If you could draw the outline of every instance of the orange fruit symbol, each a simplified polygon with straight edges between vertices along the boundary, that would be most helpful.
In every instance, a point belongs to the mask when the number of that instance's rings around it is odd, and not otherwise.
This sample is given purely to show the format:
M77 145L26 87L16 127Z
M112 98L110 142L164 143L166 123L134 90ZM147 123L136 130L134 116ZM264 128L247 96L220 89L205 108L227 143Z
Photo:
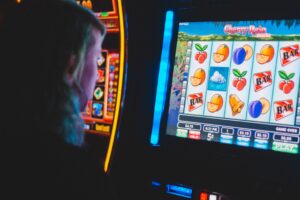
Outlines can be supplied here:
M205 71L201 68L198 68L194 73L194 75L190 77L191 84L194 86L198 86L202 84L205 81L206 75Z
M229 47L225 44L223 44L219 46L214 54L213 58L216 63L219 63L224 61L228 58L229 52Z
M210 102L208 102L207 107L208 111L212 113L219 111L222 108L223 104L223 99L221 95L219 94L214 94L212 97Z
M258 52L256 55L257 62L260 64L264 64L269 62L273 59L274 55L274 49L272 45L268 44L264 45L261 49L259 54Z

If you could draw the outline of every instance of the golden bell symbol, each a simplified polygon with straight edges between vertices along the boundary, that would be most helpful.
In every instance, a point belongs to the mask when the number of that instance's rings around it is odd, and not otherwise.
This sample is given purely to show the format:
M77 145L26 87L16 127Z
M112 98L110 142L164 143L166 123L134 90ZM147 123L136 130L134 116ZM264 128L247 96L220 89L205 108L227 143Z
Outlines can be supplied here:
M232 93L229 97L229 103L232 111L232 115L234 116L242 111L242 110L244 106L245 105L243 101L241 101L237 95L233 94Z

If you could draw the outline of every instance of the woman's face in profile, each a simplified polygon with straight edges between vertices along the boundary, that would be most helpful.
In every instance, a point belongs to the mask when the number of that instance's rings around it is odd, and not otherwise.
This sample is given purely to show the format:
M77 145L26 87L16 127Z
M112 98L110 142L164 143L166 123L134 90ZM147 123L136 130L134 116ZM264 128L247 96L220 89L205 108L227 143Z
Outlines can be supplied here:
M100 36L101 34L99 30L93 29L92 33L94 38L95 43L91 44L89 48L88 46L87 54L85 58L85 64L83 70L81 79L80 84L82 91L80 95L81 111L85 111L83 110L87 107L88 100L92 99L95 86L98 75L97 74L97 59L101 56L101 52L102 46L101 48L102 43L102 39Z

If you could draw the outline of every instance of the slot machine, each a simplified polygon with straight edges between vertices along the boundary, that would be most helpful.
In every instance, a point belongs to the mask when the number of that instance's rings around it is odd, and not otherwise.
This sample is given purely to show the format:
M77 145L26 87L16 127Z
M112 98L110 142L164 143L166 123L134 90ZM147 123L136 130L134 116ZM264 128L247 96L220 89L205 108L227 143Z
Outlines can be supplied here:
M150 189L139 193L143 198L154 199L170 199L215 200L236 199L240 200L257 199L297 199L297 184L300 177L299 136L300 126L300 86L300 17L297 13L295 0L285 4L267 1L263 2L251 1L244 5L237 1L190 1L164 4L161 17L164 24L156 28L161 30L151 32L153 42L157 42L162 46L160 62L150 62L159 56L148 54L147 58L153 69L143 69L157 78L144 77L143 82L151 82L156 84L140 86L139 95L128 95L128 99L137 104L130 109L140 118L123 129L132 131L135 137L141 137L145 146L135 150L140 151L130 160L133 164L127 169L132 176L136 173L148 182ZM161 41L157 36L157 32L161 32ZM146 25L152 29L154 25L150 23ZM148 112L148 106L152 107L152 112ZM142 36L148 39L150 34ZM130 114L123 113L130 118ZM136 179L142 181L141 177Z
M93 99L89 101L86 110L82 115L85 125L86 141L93 149L95 153L104 163L104 169L107 173L109 170L109 166L114 147L116 136L118 130L122 99L124 90L125 62L125 25L123 13L124 9L121 0L107 0L103 1L95 0L83 0L76 2L93 11L105 25L107 29L106 36L102 46L102 56L97 60L98 70L98 77L94 92Z
M157 174L165 174L162 182L154 180L153 184L154 188L162 188L169 199L177 197L203 200L222 199L285 199L296 194L295 186L300 174L294 167L299 165L299 84L300 72L299 47L300 31L299 16L286 13L283 7L268 12L255 6L250 6L249 13L244 9L242 15L239 11L240 7L234 6L224 10L212 9L200 14L196 11L188 10L174 12L169 10L166 14L166 22L174 25L174 36L170 41L170 46L166 46L169 56L166 61L171 66L160 66L160 70L170 70L168 87L164 90L158 85L157 92L165 93L165 110L154 114L151 142L154 146L160 143L163 154L162 158L167 159L171 163L164 171L157 167ZM165 26L165 31L172 31L170 27ZM250 14L256 7L256 13ZM218 13L212 17L209 13ZM170 153L177 154L175 158Z

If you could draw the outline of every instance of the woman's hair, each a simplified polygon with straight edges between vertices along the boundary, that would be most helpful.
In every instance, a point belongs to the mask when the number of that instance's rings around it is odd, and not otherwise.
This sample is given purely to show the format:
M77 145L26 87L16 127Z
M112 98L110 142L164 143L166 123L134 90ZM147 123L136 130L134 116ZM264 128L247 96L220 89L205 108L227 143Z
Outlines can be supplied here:
M1 26L0 49L0 65L5 75L9 80L4 82L2 92L5 92L5 110L7 117L4 126L8 126L8 135L11 129L15 133L19 131L23 134L27 135L31 133L43 135L44 134L56 134L69 143L75 145L80 146L84 143L83 136L83 122L80 115L80 104L78 95L78 91L74 91L68 82L66 76L71 57L75 58L75 66L72 67L71 73L74 79L75 83L79 83L85 60L88 48L96 41L92 33L93 29L98 30L101 34L102 40L105 35L105 27L93 13L72 1L62 0L25 0L6 16L5 20Z

